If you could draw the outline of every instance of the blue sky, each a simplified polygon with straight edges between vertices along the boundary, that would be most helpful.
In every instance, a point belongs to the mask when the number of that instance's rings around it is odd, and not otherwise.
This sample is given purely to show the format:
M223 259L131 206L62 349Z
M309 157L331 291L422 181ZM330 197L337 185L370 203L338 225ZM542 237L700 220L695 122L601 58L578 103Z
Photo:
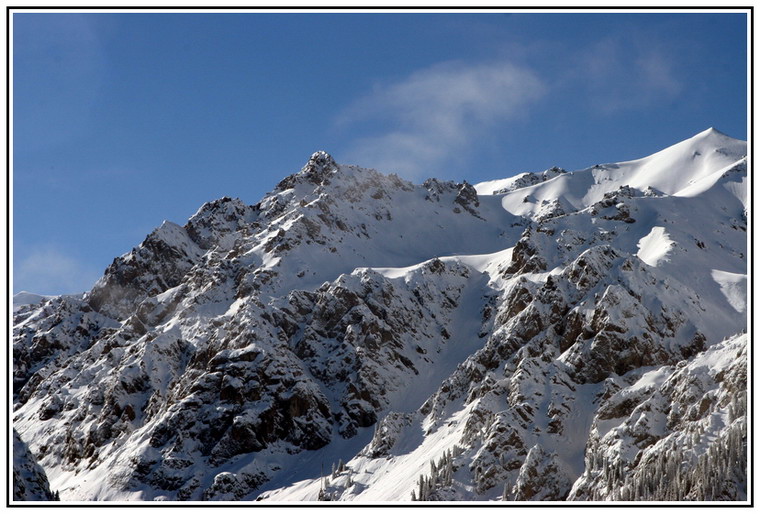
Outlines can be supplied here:
M431 176L473 183L556 166L572 169L645 156L712 126L735 138L747 138L747 35L745 14L667 13L411 14L199 13L45 14L13 13L13 292L24 290L45 294L75 293L89 289L113 258L130 250L165 219L182 224L205 202L226 195L254 204L282 178L299 170L314 150L325 149L342 163L374 167L419 182Z

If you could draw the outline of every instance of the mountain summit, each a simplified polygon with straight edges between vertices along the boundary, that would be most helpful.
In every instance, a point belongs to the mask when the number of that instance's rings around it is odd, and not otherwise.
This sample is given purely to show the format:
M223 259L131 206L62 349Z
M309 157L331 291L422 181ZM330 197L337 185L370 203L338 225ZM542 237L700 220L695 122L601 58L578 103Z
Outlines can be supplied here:
M129 252L115 259L92 289L81 297L38 297L14 306L13 376L14 426L29 469L45 469L50 490L65 500L233 500L292 501L549 500L746 500L747 282L747 144L710 129L646 158L571 171L558 168L475 185L430 179L419 185L369 169L338 164L322 150L254 206L227 197L204 204L183 226L166 221Z

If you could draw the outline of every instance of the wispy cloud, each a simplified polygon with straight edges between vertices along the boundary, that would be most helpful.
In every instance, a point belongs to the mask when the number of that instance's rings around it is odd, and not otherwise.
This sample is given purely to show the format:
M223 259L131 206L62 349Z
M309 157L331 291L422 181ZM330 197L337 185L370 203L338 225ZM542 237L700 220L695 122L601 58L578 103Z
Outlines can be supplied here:
M54 14L46 13L14 14L14 44L13 51L14 83L32 86L14 88L14 137L27 149L46 148L71 141L89 130L97 103L102 98L107 69L107 57L102 40L103 29L108 26L107 18L79 13Z
M676 73L676 60L663 48L653 44L645 44L633 37L628 40L612 37L598 41L585 52L580 55L574 74L587 88L589 101L592 108L609 114L650 106L658 102L673 100L682 90L683 86Z
M377 87L369 94L350 105L337 121L341 127L367 132L355 140L348 152L342 156L342 160L374 167L386 172L395 172L412 179L446 175L437 169L447 161L466 151L495 124L511 119L544 94L546 87L532 70L505 62L479 63L447 62L420 70L397 82Z
M14 259L13 275L14 279L14 292L24 290L40 294L68 294L79 293L90 289L102 272L88 266L57 248L49 246L34 249L18 259Z

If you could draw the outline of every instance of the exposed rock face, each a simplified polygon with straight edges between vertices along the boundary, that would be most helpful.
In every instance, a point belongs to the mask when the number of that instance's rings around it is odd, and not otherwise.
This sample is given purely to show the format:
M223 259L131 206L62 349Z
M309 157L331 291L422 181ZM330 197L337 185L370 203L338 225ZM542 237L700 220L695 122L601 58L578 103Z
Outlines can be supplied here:
M747 335L742 335L716 345L689 361L681 361L678 365L661 367L632 378L602 403L593 422L588 443L586 471L574 486L569 498L575 500L611 500L654 499L675 501L686 500L746 500L746 447ZM631 447L637 451L624 453L614 451L620 447ZM715 367L715 361L731 362L727 367Z
M57 297L46 302L39 308L22 308L14 314L14 344L13 359L14 393L21 401L25 401L34 389L71 355L88 346L96 339L118 325L115 321L97 313L80 300L69 297Z
M539 445L535 445L529 451L520 469L512 494L516 501L536 500L557 501L566 498L572 484L572 479L569 473L561 469L561 464L558 460L556 454L547 454Z
M47 476L18 434L14 429L13 432L13 501L50 501L54 500L56 496L50 490Z
M183 227L166 221L135 249L116 260L84 298L59 297L16 308L14 316L14 424L67 499L270 500L412 500L459 500L478 499L533 500L746 499L746 478L740 468L746 453L746 334L740 289L746 268L745 168L741 163L706 176L715 182L683 196L611 182L604 176L614 165L573 173L558 169L517 182L495 197L478 195L476 186L430 179L421 186L371 170L337 164L321 151L253 207L229 197L205 204ZM575 196L545 197L556 181L586 180L596 180L583 206ZM694 211L706 214L696 228L682 221ZM678 486L652 482L663 472ZM341 461L329 477L323 468Z

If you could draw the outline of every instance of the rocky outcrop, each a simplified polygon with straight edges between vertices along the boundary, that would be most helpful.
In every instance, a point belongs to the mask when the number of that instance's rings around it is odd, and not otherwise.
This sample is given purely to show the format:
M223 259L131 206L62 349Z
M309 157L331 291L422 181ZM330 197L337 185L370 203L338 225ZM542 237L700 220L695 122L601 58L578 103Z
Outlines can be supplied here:
M509 186L496 190L491 194L498 195L503 194L525 188L552 179L565 173L567 173L567 171L559 167L555 166L539 173L525 173L519 176L509 184Z
M588 444L586 470L574 486L570 496L570 500L667 500L671 501L698 500L746 500L746 455L747 421L746 398L746 335L739 335L714 346L692 359L629 377L627 383L617 385L613 394L603 400L593 423ZM717 368L712 364L723 359L731 365ZM630 450L619 452L622 446Z
M46 474L15 430L13 430L13 501L52 501L58 499L58 495L51 492Z

